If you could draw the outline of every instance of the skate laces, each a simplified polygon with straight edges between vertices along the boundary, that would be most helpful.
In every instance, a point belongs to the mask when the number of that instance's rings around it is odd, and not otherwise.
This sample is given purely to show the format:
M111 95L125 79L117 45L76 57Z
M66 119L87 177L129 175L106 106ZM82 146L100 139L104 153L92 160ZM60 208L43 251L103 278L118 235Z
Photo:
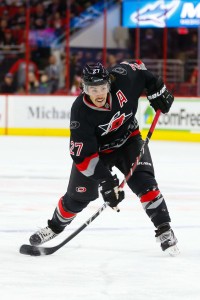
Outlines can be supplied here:
M180 252L177 246L178 241L173 231L168 224L165 226L164 226L155 231L156 233L156 241L161 243L161 247L163 251L167 252L170 256L176 256L180 254Z
M58 234L54 233L48 226L44 228L42 228L36 232L37 236L38 234L41 239L42 240L48 240L56 236Z
M172 230L173 229L170 229L162 233L158 236L156 236L156 241L158 242L165 243L163 242L168 241L172 243L173 244L176 240L176 239Z

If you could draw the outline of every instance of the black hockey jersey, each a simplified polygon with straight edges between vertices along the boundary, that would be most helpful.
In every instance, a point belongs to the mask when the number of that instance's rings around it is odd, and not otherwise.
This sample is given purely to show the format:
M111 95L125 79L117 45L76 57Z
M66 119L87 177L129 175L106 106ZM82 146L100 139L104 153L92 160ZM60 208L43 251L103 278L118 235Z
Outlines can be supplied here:
M111 177L110 171L105 167L100 158L99 153L109 153L120 147L132 136L139 134L139 127L135 116L138 106L138 100L144 90L154 86L157 79L153 74L149 72L141 61L137 60L132 62L123 62L108 70L113 75L114 79L111 84L111 88L107 98L107 101L104 107L98 108L89 100L87 95L83 93L78 96L72 106L71 112L70 129L71 134L70 141L70 153L76 165L77 169L85 175L94 179L99 180L104 178Z

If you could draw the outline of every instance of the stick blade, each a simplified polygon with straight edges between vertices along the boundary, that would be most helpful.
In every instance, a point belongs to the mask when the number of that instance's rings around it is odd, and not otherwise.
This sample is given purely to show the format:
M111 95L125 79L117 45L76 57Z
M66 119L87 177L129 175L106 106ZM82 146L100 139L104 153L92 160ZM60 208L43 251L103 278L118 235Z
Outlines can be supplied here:
M25 255L36 256L49 255L53 253L55 251L50 251L49 252L50 248L39 247L30 245L23 244L20 248L19 251L20 253Z

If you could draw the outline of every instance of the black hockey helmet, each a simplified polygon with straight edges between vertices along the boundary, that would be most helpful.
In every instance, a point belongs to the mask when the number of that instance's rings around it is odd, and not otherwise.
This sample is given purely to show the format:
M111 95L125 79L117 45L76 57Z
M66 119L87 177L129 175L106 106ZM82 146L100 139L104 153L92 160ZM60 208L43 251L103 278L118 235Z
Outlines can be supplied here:
M94 86L101 85L107 83L111 84L110 83L109 72L106 70L102 64L98 62L99 63L93 64L86 64L84 68L83 67L83 72L82 76L83 84L86 85Z

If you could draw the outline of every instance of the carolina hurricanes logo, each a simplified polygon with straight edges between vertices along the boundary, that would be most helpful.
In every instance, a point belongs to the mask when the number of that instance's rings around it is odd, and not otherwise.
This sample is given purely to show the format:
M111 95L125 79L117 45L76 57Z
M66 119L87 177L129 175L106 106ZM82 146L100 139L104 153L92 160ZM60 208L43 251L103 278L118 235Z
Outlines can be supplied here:
M133 23L138 24L138 21L142 26L147 25L152 25L156 27L163 27L166 25L166 21L177 9L181 1L180 0L176 0L168 1L159 0L154 3L148 3L142 7L142 8L131 14L130 18Z
M76 187L76 191L80 193L82 193L86 192L87 188L86 190L86 187L82 187L78 186L80 187Z
M125 115L125 113L124 113L120 115L120 111L118 111L112 118L109 123L102 125L97 126L102 129L104 131L102 135L102 136L108 134L110 132L115 131L123 124L132 116L132 113Z

